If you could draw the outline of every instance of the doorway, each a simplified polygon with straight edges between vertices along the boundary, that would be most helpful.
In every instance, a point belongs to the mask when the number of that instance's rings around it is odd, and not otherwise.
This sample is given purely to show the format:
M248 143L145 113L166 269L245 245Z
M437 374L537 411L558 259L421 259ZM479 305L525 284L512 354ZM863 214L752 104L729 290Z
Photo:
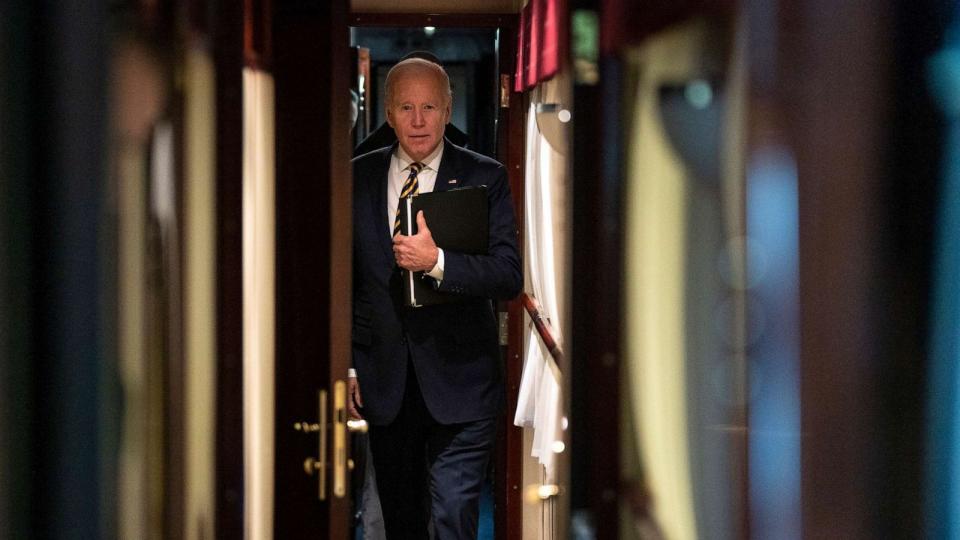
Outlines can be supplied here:
M390 130L385 124L383 108L385 77L390 68L411 51L426 51L437 57L449 75L453 92L452 118L446 134L452 141L507 165L518 224L522 227L523 191L522 166L523 145L509 142L523 140L523 111L519 94L512 93L509 75L513 72L517 16L513 15L418 15L356 14L350 16L351 86L358 111L352 139L356 155L365 151L363 141L379 130ZM508 487L519 484L522 437L519 429L512 426L504 414L499 423L498 446L481 503L480 538L519 538L521 528L519 491ZM507 325L509 338L501 341L504 374L508 392L507 410L512 412L520 376L519 353L521 346L520 332L522 317L519 301L498 305L501 320ZM363 481L363 466L354 469L354 526L362 526L363 505L359 502ZM365 444L362 435L355 439L356 447L353 458L358 464L364 461L360 453ZM453 136L462 136L462 143Z
M515 15L347 15L338 2L335 8L308 8L296 3L277 3L263 13L253 15L252 28L246 33L255 53L248 65L272 74L275 89L276 229L276 326L274 438L273 527L274 537L302 537L319 534L332 538L354 537L354 511L350 504L362 484L355 478L335 494L336 473L307 469L325 461L317 452L319 433L334 438L344 430L334 398L350 362L350 286L349 253L351 248L349 158L353 146L382 123L382 82L388 68L411 49L433 50L448 66L454 86L454 123L469 136L468 147L507 164L518 223L522 223L522 144L508 144L522 139L523 113L519 95L508 91L514 58ZM486 501L488 538L518 538L520 526L519 507L519 490L506 487L519 484L521 445L519 429L510 427L505 415L499 425L499 445ZM513 302L497 306L504 324L509 324L509 339L502 341L507 393L514 395L520 376L520 304ZM359 476L363 460L350 441L362 442L364 436L357 434L326 456L331 465L353 465L353 476ZM348 89L353 89L358 105L358 122L351 137L347 111ZM318 500L319 477L327 478L327 500ZM435 51L431 43L444 47Z

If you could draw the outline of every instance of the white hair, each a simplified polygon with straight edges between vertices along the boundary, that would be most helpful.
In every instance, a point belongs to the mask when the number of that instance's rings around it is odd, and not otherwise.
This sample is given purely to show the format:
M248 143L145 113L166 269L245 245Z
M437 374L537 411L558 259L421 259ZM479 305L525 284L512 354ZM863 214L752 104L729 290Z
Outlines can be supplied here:
M449 77L442 66L433 62L419 58L409 58L398 63L391 68L387 75L385 85L386 106L388 107L392 104L393 94L393 88L396 79L403 76L408 73L426 73L435 78L446 90L447 99L448 105L452 99L452 91L450 87Z

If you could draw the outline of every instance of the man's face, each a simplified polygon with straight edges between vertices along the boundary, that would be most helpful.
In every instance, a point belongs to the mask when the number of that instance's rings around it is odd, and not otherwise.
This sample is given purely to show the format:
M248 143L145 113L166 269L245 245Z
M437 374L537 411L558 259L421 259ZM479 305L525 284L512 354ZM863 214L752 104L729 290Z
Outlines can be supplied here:
M423 161L441 142L450 114L450 104L447 93L439 79L428 73L414 72L402 74L392 85L392 99L387 108L387 121L395 131L400 145L409 156L417 161Z

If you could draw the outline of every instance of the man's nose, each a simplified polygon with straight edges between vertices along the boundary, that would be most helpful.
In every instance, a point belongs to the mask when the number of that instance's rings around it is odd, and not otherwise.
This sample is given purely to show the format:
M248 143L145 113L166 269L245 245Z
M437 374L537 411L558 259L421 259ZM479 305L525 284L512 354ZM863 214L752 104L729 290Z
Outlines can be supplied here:
M425 121L423 112L419 109L416 109L414 113L413 120L413 124L416 126L420 126L424 125Z

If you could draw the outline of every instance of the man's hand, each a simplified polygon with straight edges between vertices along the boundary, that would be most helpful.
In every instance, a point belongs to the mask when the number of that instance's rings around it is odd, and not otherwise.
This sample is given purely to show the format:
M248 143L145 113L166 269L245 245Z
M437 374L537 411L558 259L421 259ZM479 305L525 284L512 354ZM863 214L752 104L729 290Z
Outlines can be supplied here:
M363 407L359 384L357 377L348 377L348 397L347 408L351 418L359 420L363 418L357 409Z
M395 235L393 239L393 248L397 265L411 271L429 271L436 265L438 258L438 249L433 239L422 212L420 210L417 215L418 233L412 236Z

